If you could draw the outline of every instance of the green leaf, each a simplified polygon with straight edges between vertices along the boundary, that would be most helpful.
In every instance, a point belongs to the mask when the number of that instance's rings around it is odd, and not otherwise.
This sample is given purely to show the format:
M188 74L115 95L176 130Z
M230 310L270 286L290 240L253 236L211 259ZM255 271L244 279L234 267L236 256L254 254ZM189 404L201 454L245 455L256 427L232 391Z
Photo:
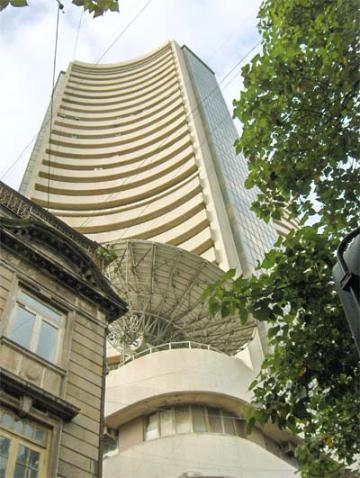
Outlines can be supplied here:
M278 252L274 249L266 254L261 266L264 269L271 269L275 264L276 259L278 255Z
M0 11L7 7L9 4L9 0L0 0Z
M222 277L222 282L225 282L231 279L235 276L236 272L236 270L234 269L229 269Z
M110 4L109 9L110 10L114 12L119 12L119 5L117 1L115 2L111 2L111 6Z
M257 385L258 384L257 380L255 380L252 382L251 383L249 387L249 390L253 390Z
M256 421L254 416L252 416L247 420L246 429L246 434L250 434L252 431L254 427Z
M28 5L27 1L25 0L10 0L10 4L15 7L23 7Z
M308 361L307 363L307 367L311 370L317 371L321 371L323 368L323 366L321 362L319 361Z
M280 329L280 325L276 325L278 326L273 327L268 330L268 338L270 339L277 335Z

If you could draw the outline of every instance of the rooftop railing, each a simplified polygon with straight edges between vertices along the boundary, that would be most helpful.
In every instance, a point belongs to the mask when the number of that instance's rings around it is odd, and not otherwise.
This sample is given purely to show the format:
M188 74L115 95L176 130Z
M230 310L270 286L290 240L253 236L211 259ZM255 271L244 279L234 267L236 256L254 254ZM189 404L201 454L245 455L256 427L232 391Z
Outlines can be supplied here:
M118 362L108 365L108 370L114 370L136 359L146 355L161 351L180 349L197 349L210 350L215 352L222 353L215 348L209 345L196 342L192 341L182 341L178 342L171 342L164 344L156 346L152 346L146 349L136 353L124 357Z

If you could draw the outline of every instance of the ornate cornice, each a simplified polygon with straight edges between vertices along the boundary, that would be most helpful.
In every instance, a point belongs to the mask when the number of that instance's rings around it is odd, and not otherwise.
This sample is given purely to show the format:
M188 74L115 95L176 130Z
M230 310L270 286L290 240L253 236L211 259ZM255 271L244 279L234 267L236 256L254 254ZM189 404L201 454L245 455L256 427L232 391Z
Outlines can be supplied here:
M96 253L98 247L98 244L90 240L60 220L58 218L19 193L0 181L0 204L7 209L14 215L19 218L28 219L31 217L37 219L41 222L50 225L55 229L81 246L95 262L99 262Z
M80 234L70 228L49 213L4 185L0 183L0 204L13 214L9 217L0 217L0 239L2 246L31 263L35 267L54 277L57 281L83 297L96 303L106 313L109 323L126 313L127 306L112 288L110 284L93 261L94 251L90 256L88 250L92 251L95 243L89 241Z

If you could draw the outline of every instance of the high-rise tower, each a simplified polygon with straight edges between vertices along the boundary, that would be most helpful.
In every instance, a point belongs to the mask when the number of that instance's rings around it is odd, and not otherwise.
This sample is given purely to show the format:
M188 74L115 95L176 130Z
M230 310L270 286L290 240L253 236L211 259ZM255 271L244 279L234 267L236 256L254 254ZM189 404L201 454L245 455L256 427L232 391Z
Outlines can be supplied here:
M250 397L247 387L258 371L262 358L261 336L254 322L241 326L238 318L210 317L201 299L204 288L231 267L244 274L250 274L266 250L270 248L276 235L275 228L258 220L249 208L256 192L244 188L247 171L246 159L235 155L233 144L237 135L213 72L188 48L169 42L162 47L136 60L109 65L95 65L75 62L59 77L52 106L46 116L24 177L20 191L88 237L115 250L117 257L108 268L108 276L129 304L127 320L112 329L106 397L107 446L109 450L105 462L105 476L135 478L203 476L260 477L291 477L295 471L284 449L291 450L291 437L271 427L245 436L243 419Z

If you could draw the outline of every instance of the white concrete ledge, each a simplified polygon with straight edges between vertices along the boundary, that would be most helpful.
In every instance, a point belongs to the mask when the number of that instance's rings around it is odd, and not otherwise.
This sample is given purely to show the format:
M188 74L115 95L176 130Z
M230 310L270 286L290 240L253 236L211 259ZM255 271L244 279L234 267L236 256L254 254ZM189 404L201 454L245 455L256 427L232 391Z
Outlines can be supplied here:
M177 435L141 443L124 451L117 455L109 457L104 460L104 478L180 478L184 472L196 472L200 474L194 476L234 478L296 478L295 469L285 461L256 444L240 437L201 433L203 434L191 434Z

